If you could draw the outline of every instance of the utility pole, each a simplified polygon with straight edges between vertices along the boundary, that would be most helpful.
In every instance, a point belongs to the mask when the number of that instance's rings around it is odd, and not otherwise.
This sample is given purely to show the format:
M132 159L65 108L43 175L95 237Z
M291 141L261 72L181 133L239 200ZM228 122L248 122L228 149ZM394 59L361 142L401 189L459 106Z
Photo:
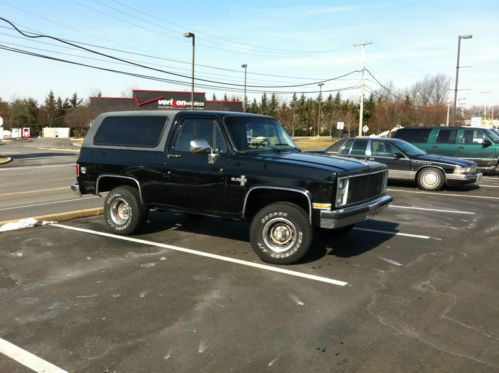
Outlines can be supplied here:
M359 136L362 136L363 132L362 128L363 126L363 119L364 87L365 83L364 83L365 61L365 47L368 45L374 44L371 42L363 42L365 43L354 44L354 47L361 47L361 60L362 64L361 77L361 95L360 100L359 121Z
M192 74L191 95L191 110L194 110L194 91L195 71L195 34L191 32L186 32L182 35L187 38L192 38Z
M452 125L453 125L457 124L455 122L457 106L458 82L459 75L459 71L460 65L459 67L460 59L460 54L461 40L464 39L471 39L473 35L459 35L458 38L457 60L456 68L455 87L453 108L452 117Z
M317 137L320 137L321 118L321 110L322 92L322 85L323 87L324 83L319 83L318 85L320 89L318 107L318 112L319 110L318 116L317 135Z

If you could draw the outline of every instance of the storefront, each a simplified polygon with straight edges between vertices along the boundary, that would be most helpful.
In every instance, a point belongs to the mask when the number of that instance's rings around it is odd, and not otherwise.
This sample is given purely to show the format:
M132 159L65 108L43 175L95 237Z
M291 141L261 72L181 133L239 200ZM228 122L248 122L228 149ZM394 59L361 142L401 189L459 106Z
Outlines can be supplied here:
M90 108L96 114L111 111L138 110L182 110L191 108L191 91L171 91L141 90L137 89L133 91L133 97L129 98L117 97L90 97ZM206 100L205 96L205 92L194 92L194 110L212 110L235 111L242 111L242 101L218 100Z

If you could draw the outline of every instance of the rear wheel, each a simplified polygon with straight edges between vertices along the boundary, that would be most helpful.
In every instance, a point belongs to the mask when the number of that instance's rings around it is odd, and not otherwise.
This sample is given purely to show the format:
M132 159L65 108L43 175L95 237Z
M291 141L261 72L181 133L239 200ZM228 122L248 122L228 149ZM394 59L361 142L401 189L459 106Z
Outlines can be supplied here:
M252 221L250 229L250 240L253 248L259 257L264 261L277 264L290 264L295 263L304 257L311 247L313 240L313 229L309 222L308 216L302 208L294 204L285 202L278 202L267 206L261 209L255 216Z
M417 180L418 185L421 189L429 191L436 191L442 189L445 183L445 175L441 170L437 168L429 167L430 168L425 168L418 173Z
M126 186L121 186L110 191L106 197L104 205L104 214L105 220L109 228L115 233L125 235L132 234L142 227L147 218L148 209L140 201L138 190L132 187Z

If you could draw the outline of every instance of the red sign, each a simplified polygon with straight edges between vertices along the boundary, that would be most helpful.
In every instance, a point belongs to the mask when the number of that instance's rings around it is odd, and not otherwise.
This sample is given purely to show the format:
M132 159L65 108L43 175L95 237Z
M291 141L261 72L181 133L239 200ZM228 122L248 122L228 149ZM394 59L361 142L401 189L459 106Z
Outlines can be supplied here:
M23 128L22 131L22 138L30 138L30 128Z

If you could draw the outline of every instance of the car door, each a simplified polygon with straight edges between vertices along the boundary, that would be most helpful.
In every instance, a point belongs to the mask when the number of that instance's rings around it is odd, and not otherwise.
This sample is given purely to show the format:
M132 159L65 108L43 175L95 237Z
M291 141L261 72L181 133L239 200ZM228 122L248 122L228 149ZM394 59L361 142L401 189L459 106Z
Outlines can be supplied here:
M167 150L164 174L164 203L168 206L182 210L200 212L217 215L222 213L226 190L227 146L216 117L204 116L184 118L177 124ZM217 157L213 164L209 164L209 152L193 153L190 149L190 141L204 139L209 143Z
M427 151L427 153L432 154L444 155L449 156L457 156L457 148L458 146L456 140L457 140L458 130L457 128L439 128L436 136L435 141Z
M388 141L381 139L371 139L370 154L369 160L373 160L386 165L389 171L389 178L396 179L407 179L411 168L411 160L402 152Z
M469 159L477 162L478 166L487 166L491 159L493 159L495 154L494 150L494 146L483 144L483 140L490 140L481 128L466 128L461 130L462 134L458 148L457 157Z

